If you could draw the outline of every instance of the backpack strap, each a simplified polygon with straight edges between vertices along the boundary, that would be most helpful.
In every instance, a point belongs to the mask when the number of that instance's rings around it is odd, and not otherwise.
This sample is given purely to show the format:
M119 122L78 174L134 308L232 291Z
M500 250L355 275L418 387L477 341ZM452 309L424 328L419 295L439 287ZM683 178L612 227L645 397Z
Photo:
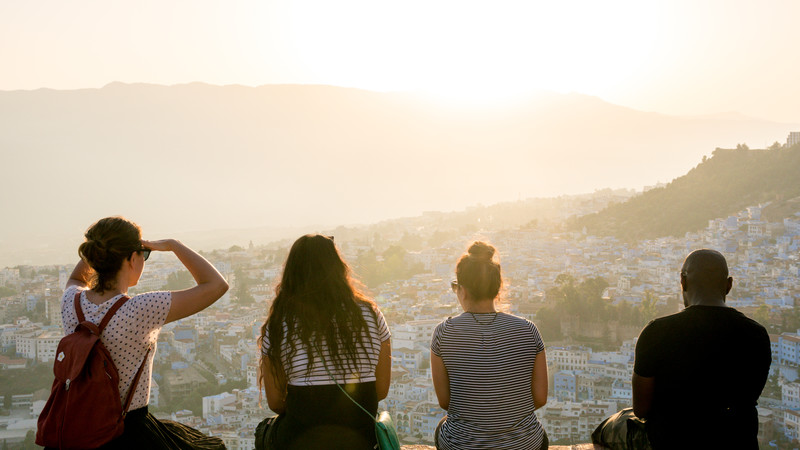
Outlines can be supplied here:
M102 332L119 308L131 298L124 296L114 304L105 315L98 326L99 333L103 333ZM74 301L74 305L78 322L81 323L85 321L85 317L80 304L80 296L82 292L81 290L75 294Z
M132 381L131 386L126 397L125 402L123 406L122 414L123 420L127 413L129 408L132 401L133 396L136 390L141 374L146 363L150 352L152 349L152 345L149 345L143 360Z
M107 326L111 319L117 311L119 309L130 299L128 296L124 296L118 300L109 310L105 315L98 326L99 331L101 334L106 326Z
M81 323L85 321L85 317L83 313L82 309L80 305L80 296L82 292L83 291L79 291L75 294L74 301L74 307L76 312L77 320L78 318L78 323Z

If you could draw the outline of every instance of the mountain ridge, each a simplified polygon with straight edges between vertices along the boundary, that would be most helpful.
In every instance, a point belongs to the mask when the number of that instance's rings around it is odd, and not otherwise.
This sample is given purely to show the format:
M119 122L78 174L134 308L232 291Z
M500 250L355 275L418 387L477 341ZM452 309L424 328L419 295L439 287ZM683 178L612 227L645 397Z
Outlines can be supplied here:
M314 85L219 86L200 83L173 86L113 83L101 88L74 90L0 91L0 165L11 169L0 180L0 204L7 213L0 222L0 251L24 251L25 242L49 235L78 235L101 216L124 214L149 230L222 229L263 226L292 227L315 223L370 223L391 217L415 216L423 211L445 211L521 198L550 197L588 192L601 188L636 188L676 178L714 147L781 140L793 129L784 124L751 121L695 120L633 110L580 94L555 94L491 108L452 106L413 95Z
M586 229L588 233L614 236L625 240L645 239L666 236L680 236L688 232L696 232L706 227L709 220L731 216L750 206L766 205L762 214L770 221L779 221L800 211L800 185L795 178L800 168L800 144L792 147L754 150L742 146L736 149L716 149L713 154L684 175L675 179L666 186L652 189L624 202L612 205L599 212L571 219L568 226L573 229Z

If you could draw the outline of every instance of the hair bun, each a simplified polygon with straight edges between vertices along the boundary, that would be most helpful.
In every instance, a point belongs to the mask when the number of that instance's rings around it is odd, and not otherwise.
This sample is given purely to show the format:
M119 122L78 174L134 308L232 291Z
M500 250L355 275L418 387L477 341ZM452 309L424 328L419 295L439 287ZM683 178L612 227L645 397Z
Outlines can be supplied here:
M479 241L474 241L468 250L469 255L474 258L482 260L491 260L494 255L495 251L494 247L486 243Z
M101 264L109 256L105 245L98 240L90 239L79 246L79 253L91 267L95 268Z

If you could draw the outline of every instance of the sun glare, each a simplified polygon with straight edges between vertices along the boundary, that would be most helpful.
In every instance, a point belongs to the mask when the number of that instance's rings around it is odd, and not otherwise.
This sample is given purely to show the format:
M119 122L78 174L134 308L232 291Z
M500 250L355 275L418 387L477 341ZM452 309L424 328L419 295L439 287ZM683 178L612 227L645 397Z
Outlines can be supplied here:
M538 91L579 92L602 96L635 82L638 61L658 44L660 12L653 3L627 0L610 2L580 1L550 2L492 2L491 6L478 2L412 0L401 3L365 1L350 3L346 10L337 2L314 2L307 0L292 2L289 28L290 44L303 65L324 83L388 91L404 90L431 93L438 97L460 102L495 102Z

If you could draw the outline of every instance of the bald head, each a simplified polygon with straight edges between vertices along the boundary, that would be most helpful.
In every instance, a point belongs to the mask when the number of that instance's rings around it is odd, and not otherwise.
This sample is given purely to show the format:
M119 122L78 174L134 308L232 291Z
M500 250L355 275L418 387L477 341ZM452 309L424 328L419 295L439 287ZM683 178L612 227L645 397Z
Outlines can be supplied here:
M691 253L684 262L681 272L681 282L685 306L698 304L713 305L719 306L724 305L725 298L732 286L732 279L729 275L727 262L722 254L717 251L708 249L701 249Z

